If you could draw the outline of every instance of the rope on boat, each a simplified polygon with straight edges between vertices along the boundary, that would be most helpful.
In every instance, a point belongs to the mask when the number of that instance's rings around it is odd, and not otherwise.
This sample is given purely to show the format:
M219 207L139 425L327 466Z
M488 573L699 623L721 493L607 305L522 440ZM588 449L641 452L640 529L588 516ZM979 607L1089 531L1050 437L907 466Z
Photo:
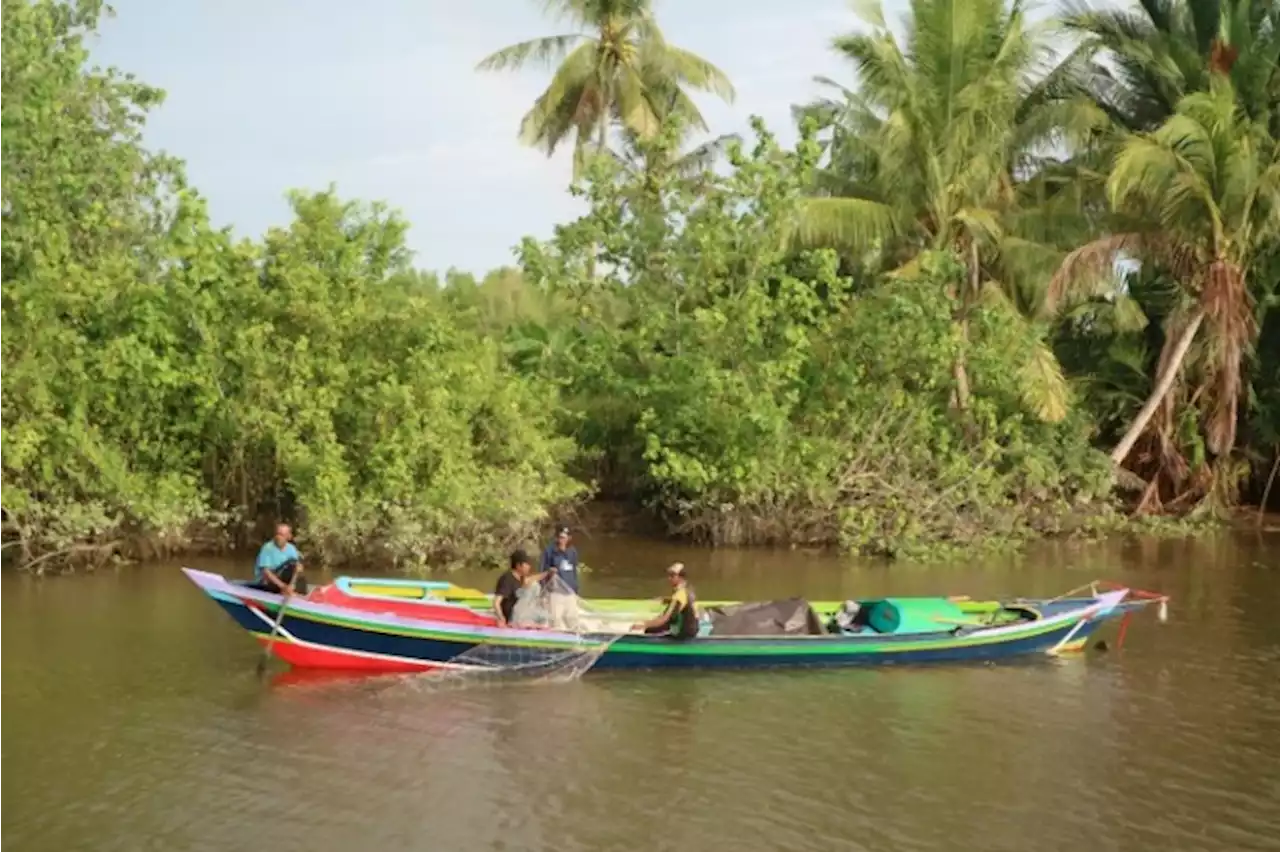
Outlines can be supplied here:
M1107 581L1095 581L1095 585L1104 588L1115 590L1125 589L1128 593L1127 597L1131 597L1145 603L1158 603L1157 617L1159 621L1163 623L1168 621L1168 603L1170 599L1168 595L1152 591L1130 588L1118 583Z
M1126 591L1124 602L1140 602L1143 606L1153 603L1158 603L1157 618L1160 623L1168 622L1168 608L1169 596L1161 593L1128 587L1122 584L1103 580L1095 580L1050 599L1050 602L1056 602L1088 591L1091 597L1097 598L1100 591ZM1133 615L1133 610L1125 612L1122 617L1116 642L1116 650L1122 649ZM1049 654L1055 654L1073 638L1078 630L1092 618L1085 618L1076 624L1071 631L1050 650Z
M1097 597L1097 586L1098 580L1093 582L1080 586L1074 588L1064 593L1052 598L1047 602L1055 602L1072 597L1083 591L1090 591L1090 597Z
M1147 603L1158 603L1157 617L1159 621L1163 623L1168 621L1168 608L1169 596L1161 593L1129 587L1119 583L1103 580L1095 580L1087 584L1075 588L1067 592L1050 599L1050 602L1056 602L1073 596L1085 591L1089 591L1091 597L1097 597L1100 590L1123 590L1127 592L1126 599L1130 598Z

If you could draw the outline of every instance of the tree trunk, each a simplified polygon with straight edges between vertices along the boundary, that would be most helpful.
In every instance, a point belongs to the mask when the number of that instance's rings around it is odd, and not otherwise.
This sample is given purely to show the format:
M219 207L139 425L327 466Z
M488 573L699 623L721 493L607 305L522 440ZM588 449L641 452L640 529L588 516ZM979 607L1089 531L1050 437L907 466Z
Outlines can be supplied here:
M594 243L589 247L586 268L586 273L588 281L594 282L596 275L596 256L599 249L599 245ZM598 136L603 137L603 121L601 121L598 131ZM597 156L603 153L602 149L598 149L594 154ZM583 152L587 150L586 146L583 146ZM601 144L598 139L597 145ZM602 116L607 113L602 112Z
M953 364L953 376L955 384L953 399L957 409L964 412L969 408L970 387L967 375L967 350L969 342L968 307L976 299L981 283L980 261L977 243L971 240L969 245L967 269L968 279L966 286L961 288L958 295L960 304L957 314L957 318L960 341L960 347Z
M1272 487L1276 478L1277 472L1280 468L1280 443L1273 448L1275 455L1274 463L1272 467L1259 504L1256 522L1257 526L1261 527L1263 523Z
M964 412L969 408L970 389L966 365L966 352L968 344L968 324L967 317L962 316L959 321L960 343L960 349L955 358L953 365L953 376L955 384L953 399L956 409Z
M607 93L601 107L597 130L597 145L596 156L603 156L607 149L607 132L611 105ZM599 245L592 245L590 251L587 262L587 276L589 281L594 281L596 274L596 256L599 250Z
M1160 377L1150 396L1123 437L1112 452L1110 457L1115 465L1122 464L1149 423L1152 417L1172 387L1175 379L1180 371L1182 363L1205 316L1205 310L1200 307L1182 334L1165 371Z

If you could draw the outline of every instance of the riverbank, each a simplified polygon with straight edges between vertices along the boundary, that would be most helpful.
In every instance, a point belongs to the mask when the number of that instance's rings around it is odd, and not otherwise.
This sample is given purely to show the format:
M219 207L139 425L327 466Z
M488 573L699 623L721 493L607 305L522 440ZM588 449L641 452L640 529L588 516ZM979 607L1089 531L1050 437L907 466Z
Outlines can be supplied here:
M511 548L522 547L536 553L550 538L555 526L570 525L579 548L589 550L595 542L626 538L688 554L736 553L747 555L791 552L836 559L858 558L835 541L776 542L763 545L711 545L688 536L672 535L656 516L627 501L603 500L584 503L557 513L557 522L530 530L526 535L512 535L503 549L470 548L455 542L455 552L468 555L448 560L414 559L390 559L377 550L347 550L342 559L325 558L324 552L315 550L305 525L296 527L296 538L309 563L322 571L351 570L374 573L449 574L491 569L502 564ZM942 544L913 551L899 560L916 565L940 564L982 556L1001 559L1056 542L1078 546L1135 536L1169 540L1234 532L1280 532L1280 513L1267 514L1259 526L1257 512L1243 508L1221 521L1195 521L1173 518L1113 516L1108 522L1058 527L1053 533L992 541L983 546ZM206 529L186 539L155 542L140 537L71 551L60 558L43 558L28 568L7 554L3 567L6 572L51 573L88 573L115 566L154 562L172 563L204 559L227 560L241 565L251 562L262 542L269 538L278 518L264 514L252 528L239 531L238 542L225 530ZM891 564L894 560L882 554L870 557L873 564ZM595 569L587 562L587 573Z

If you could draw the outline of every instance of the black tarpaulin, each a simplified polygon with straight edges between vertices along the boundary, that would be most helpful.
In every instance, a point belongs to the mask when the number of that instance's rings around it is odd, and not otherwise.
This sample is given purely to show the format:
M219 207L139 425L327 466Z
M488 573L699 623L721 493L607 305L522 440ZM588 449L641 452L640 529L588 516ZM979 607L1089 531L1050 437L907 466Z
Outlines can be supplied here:
M734 635L742 636L761 635L816 635L825 633L820 619L807 602L799 597L785 600L744 604L710 608L707 612L711 621L711 636Z

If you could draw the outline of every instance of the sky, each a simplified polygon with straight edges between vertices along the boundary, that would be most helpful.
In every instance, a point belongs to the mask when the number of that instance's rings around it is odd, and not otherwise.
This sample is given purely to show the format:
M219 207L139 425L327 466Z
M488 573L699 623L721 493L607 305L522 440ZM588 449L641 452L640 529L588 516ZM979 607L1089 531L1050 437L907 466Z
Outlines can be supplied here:
M95 64L115 66L167 91L167 100L148 120L147 143L186 160L190 182L206 197L216 226L231 225L239 235L253 236L290 219L284 193L291 188L322 190L333 184L343 198L387 202L412 223L408 238L420 268L480 273L515 260L511 249L526 235L547 239L555 225L583 212L569 194L571 145L549 158L517 141L520 119L550 80L546 70L482 74L474 68L487 54L515 42L573 30L544 15L537 0L203 0L112 0L117 16L103 21L92 49ZM657 0L653 6L668 41L709 59L728 74L738 93L732 106L707 95L697 98L713 134L749 131L749 116L758 114L785 144L796 138L789 107L817 96L816 74L852 83L850 68L830 47L831 39L859 25L845 0ZM890 0L885 7L891 22L901 15L902 0Z

